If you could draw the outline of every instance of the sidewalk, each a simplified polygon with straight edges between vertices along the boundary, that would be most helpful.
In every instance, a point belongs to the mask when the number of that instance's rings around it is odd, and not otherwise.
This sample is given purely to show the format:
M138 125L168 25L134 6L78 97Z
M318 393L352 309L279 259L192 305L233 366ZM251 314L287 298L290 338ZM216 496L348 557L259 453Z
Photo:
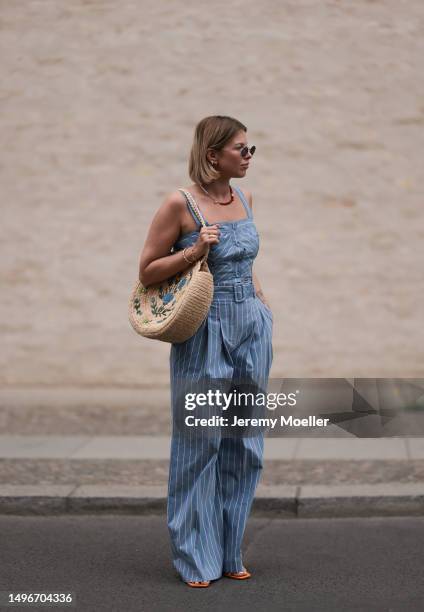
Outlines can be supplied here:
M101 512L152 513L166 513L167 482L169 463L170 435L169 410L166 403L169 392L104 390L79 391L65 390L0 390L0 513L30 513L41 514ZM330 437L301 437L267 438L265 442L264 468L251 513L290 517L424 515L424 437L394 438L355 438L335 426Z

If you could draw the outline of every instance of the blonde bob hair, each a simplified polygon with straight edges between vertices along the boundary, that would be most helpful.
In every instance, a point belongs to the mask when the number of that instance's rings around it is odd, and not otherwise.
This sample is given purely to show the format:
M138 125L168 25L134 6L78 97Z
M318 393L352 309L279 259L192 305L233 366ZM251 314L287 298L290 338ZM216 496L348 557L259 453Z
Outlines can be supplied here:
M214 115L203 118L197 125L195 129L194 138L189 159L189 175L192 181L197 184L208 184L220 177L220 173L213 166L207 158L207 152L209 148L219 152L240 130L247 131L247 127L235 118L227 116Z

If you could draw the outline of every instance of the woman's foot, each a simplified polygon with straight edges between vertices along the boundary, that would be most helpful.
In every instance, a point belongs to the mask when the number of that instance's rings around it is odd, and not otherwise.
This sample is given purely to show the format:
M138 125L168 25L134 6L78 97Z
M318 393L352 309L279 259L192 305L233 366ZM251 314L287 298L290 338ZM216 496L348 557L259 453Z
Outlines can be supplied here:
M223 576L234 579L243 580L251 577L251 574L247 571L245 567L243 567L243 570L239 572L224 572Z
M191 587L198 588L205 588L209 586L210 585L210 581L189 581L185 583Z

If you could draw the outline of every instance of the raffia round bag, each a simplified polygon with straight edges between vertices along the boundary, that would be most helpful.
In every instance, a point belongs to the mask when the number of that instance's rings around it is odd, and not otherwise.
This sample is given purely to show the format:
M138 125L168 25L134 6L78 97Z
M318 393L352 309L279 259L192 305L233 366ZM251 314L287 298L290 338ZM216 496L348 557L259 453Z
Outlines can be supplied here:
M193 336L205 319L209 311L213 296L213 276L210 271L207 262L209 248L205 255L184 270L163 281L146 287L138 280L130 294L129 305L129 321L136 332L144 337L172 343L181 343ZM191 193L181 188L180 190L185 196L189 205L203 226L207 225Z

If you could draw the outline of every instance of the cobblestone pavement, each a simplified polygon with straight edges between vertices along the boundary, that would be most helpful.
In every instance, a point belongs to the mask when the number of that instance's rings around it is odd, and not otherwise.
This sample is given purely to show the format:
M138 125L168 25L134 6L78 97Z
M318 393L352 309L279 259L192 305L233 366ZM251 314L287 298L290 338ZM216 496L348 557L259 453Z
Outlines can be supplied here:
M0 459L0 484L59 484L143 485L162 485L167 483L169 462L165 460L129 460L46 460ZM406 483L424 482L424 460L403 462L396 461L266 461L261 480L262 485L345 484Z

